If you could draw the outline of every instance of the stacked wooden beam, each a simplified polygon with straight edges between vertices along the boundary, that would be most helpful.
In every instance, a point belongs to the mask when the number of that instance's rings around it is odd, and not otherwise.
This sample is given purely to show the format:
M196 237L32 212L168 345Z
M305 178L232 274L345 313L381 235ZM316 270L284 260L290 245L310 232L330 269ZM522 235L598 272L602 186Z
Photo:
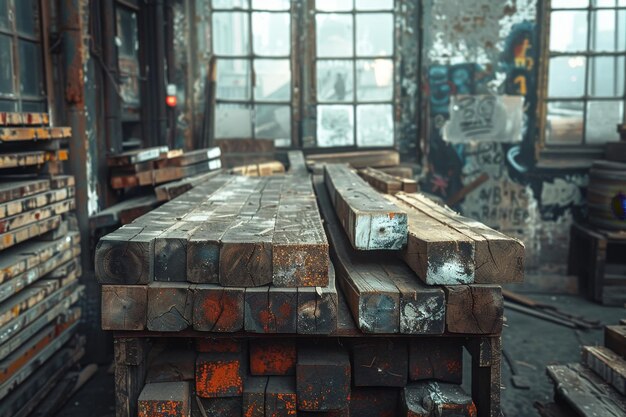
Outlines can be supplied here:
M562 410L564 406L571 415L586 417L602 415L626 415L626 326L622 325L605 326L605 341L604 346L583 346L581 364L551 365L547 367L547 373L555 386L555 403L551 408Z
M3 415L24 416L37 405L83 354L82 341L75 334L82 312L77 305L84 290L78 281L81 274L80 249L80 234L68 230L67 216L75 207L74 193L75 187L73 176L49 175L60 168L46 156L43 160L18 165L0 167L0 182L0 407ZM57 153L61 150L57 139L68 137L72 133L66 128L49 127L47 114L12 114L0 113L0 138L0 154L5 155L6 148L19 153Z
M414 193L418 191L417 183L415 180L389 174L383 171L372 168L368 168L359 170L359 175L367 182L378 191L385 194L395 195L400 192L409 193Z
M500 360L503 301L499 283L511 280L493 273L479 284L462 270L446 267L446 282L431 282L415 270L426 271L458 254L449 248L462 240L461 251L474 272L476 240L505 239L476 225L463 229L468 219L432 219L398 198L393 204L344 165L326 165L324 178L311 179L304 169L286 175L267 177L216 176L101 239L96 251L96 277L102 285L102 328L116 331L117 416L154 416L166 408L171 416L203 415L246 416L318 415L339 416L438 416L442 409L459 416L499 416ZM418 224L410 223L418 217L432 236L439 228L445 238L426 242L428 256L402 255L411 240L426 240ZM461 389L464 348L472 355L472 392Z
M115 189L119 189L160 184L183 179L211 171L219 170L221 166L221 152L219 148L211 148L185 152L177 150L171 151L164 147L159 147L132 151L109 157L108 164L111 170L111 186Z

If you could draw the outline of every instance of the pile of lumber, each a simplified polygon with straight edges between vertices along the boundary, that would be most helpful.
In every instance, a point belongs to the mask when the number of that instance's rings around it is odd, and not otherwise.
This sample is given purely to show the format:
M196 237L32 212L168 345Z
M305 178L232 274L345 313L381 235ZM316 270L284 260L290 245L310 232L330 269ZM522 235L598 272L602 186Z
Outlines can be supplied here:
M373 168L368 168L359 170L359 175L374 188L381 193L394 195L400 192L409 193L416 193L418 190L418 186L415 180L402 177L386 173L384 171Z
M225 168L230 169L252 165L256 165L275 161L276 157L275 152L275 145L274 140L266 139L223 139L214 141L220 149L222 153L222 161Z
M626 415L626 320L622 320L621 325L606 326L604 346L582 346L581 364L551 365L547 366L547 374L555 386L554 391L555 403L548 406L543 405L538 407L541 414L547 417L551 417L559 414L563 415L584 417L599 416L619 416Z
M500 335L503 327L503 300L500 282L521 281L524 247L518 242L442 207L436 213L419 194L398 193L395 197L381 195L346 165L326 164L324 177L309 177L299 155L291 155L288 174L268 177L216 176L101 239L96 251L96 278L102 285L102 328L115 331L117 416L156 416L165 408L174 416L280 416L284 415L373 416L439 416L443 410L458 416L500 416ZM464 347L472 356L472 391L467 393L461 388ZM482 259L491 247L495 258L506 253L507 259Z
M60 380L74 367L82 356L84 342L76 333L82 310L76 305L84 292L78 280L81 274L80 249L80 235L68 228L68 216L75 207L75 185L73 176L50 175L61 168L48 155L62 151L58 140L72 135L68 128L57 128L48 126L48 116L44 114L30 114L0 113L0 160L6 161L6 155L40 152L48 156L32 165L28 163L0 167L0 407L2 415L25 416L36 408L45 413L46 409L39 405Z
M178 180L221 169L221 151L217 147L184 152L180 150L170 150L166 147L153 148L131 151L109 157L107 162L111 172L111 185L113 189L119 189L155 185Z

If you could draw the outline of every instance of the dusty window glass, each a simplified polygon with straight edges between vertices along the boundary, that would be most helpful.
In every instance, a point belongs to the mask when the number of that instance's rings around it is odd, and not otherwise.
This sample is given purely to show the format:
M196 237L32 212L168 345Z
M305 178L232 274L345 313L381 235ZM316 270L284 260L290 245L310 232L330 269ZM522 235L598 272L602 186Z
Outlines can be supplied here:
M215 12L213 15L213 45L215 54L227 56L241 56L246 55L250 52L249 43L249 31L248 13L238 12Z
M0 112L16 112L16 107L15 109L16 102L7 100L0 100Z
M46 105L44 102L38 101L40 102L35 102L23 101L22 103L22 107L21 111L24 112L45 112L46 110Z
M289 105L256 105L254 118L255 134L255 138L282 139L291 138L291 110Z
M393 53L393 15L389 13L380 14L376 13L369 13L365 14L357 14L356 19L356 34L357 44L356 50L357 56L366 56L370 57L379 56L391 56Z
M0 28L10 29L9 11L8 9L9 7L9 0L0 0Z
M252 0L252 8L258 10L274 10L278 11L283 10L290 10L290 0Z
M582 97L585 93L585 82L586 58L583 56L566 56L564 57L558 57L550 59L549 70L548 91L549 97L559 98L572 97Z
M353 92L354 91L353 84L353 62L349 60L319 60L317 63L317 99L321 102L350 102L354 99Z
M393 0L355 0L355 8L358 10L386 10L393 9Z
M393 109L392 105L385 104L375 105L357 105L357 145L364 147L372 147L393 146L394 142L393 121Z
M353 0L316 0L315 6L317 10L322 11L349 11L353 9Z
M616 50L616 26L615 26L617 14L615 10L599 10L591 13L592 24L594 29L591 33L591 38L590 45L592 51L599 52L612 52Z
M12 45L11 38L8 36L0 34L0 93L6 94L10 94L14 93L13 72L13 66Z
M253 42L253 48L255 55L266 56L288 56L290 52L290 17L289 13L278 13L252 12Z
M40 49L38 44L22 40L19 40L18 44L19 48L20 76L21 92L26 95L37 96L42 95L41 74L41 70L34 70L36 69L42 69L40 53Z
M550 50L556 52L578 52L587 50L587 40L588 20L586 11L553 11L551 14Z
M357 72L357 101L390 101L393 97L393 62L388 59L378 59L374 60L358 60L356 64Z
M215 136L218 138L252 138L252 111L251 107L247 105L231 104L217 104L215 112Z
M584 112L583 107L583 102L575 101L568 101L558 102L548 102L547 111L546 136L547 142L551 144L580 145L583 141L583 116Z
M250 6L248 0L213 0L212 5L214 9L228 9L241 8L246 9Z
M250 61L245 59L217 59L217 82L216 99L224 99L247 100L251 98L251 86Z
M118 50L119 54L122 55L135 57L137 55L138 47L138 40L137 17L136 13L121 7L116 8L117 18L117 23L118 37L121 44Z
M350 57L354 55L353 50L353 19L351 15L339 14L318 14L316 17L316 45L318 57Z
M14 2L16 18L15 16L17 29L20 33L31 36L35 36L37 33L36 21L35 17L37 14L37 0L15 0Z
M619 83L616 77L616 72L620 74L620 78L623 80L624 71L623 70L623 57L618 58L607 56L598 56L600 57L590 58L588 87L589 85L589 95L597 97L613 97L623 95L623 90L619 89ZM620 67L620 62L622 66Z
M291 81L290 60L264 60L260 59L254 61L255 84L254 91L255 100L264 101L288 101L291 96Z
M587 144L601 144L607 142L619 141L619 137L615 131L615 126L623 121L623 101L588 101L587 106L586 134L585 138Z
M321 147L333 147L350 146L354 145L354 117L353 106L349 105L317 105L317 144Z

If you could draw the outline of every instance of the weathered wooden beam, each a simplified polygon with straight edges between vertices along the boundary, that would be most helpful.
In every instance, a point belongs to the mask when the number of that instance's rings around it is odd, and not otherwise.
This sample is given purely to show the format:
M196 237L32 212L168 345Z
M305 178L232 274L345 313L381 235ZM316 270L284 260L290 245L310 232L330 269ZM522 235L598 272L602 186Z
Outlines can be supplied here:
M524 275L525 248L522 242L498 232L479 222L462 216L447 208L439 205L424 196L417 194L400 194L396 197L417 210L424 216L428 217L455 230L474 242L475 251L474 282L482 284L505 283L522 282Z
M191 408L190 389L189 383L185 381L183 382L171 382L149 383L144 386L138 398L138 417L159 417L167 415L169 417L189 417Z
M299 347L296 368L296 382L298 410L307 411L328 411L344 409L349 406L349 402L351 382L351 368L349 354L345 349L337 345L308 345Z
M410 381L419 381L432 380L458 384L462 384L463 368L463 340L452 338L438 338L436 339L416 338L409 341L409 353L408 374Z
M348 164L356 169L371 167L377 168L392 167L399 165L400 161L399 152L383 150L381 151L363 151L353 152L331 153L308 155L306 156L307 163L313 163L317 166L325 163L344 164Z
M352 357L353 384L358 387L404 387L407 383L409 364L409 358L407 345L407 341L401 339L397 340L386 339L373 339L369 341L362 340L353 343L351 347Z
M12 180L0 179L0 203L4 203L47 191L50 189L50 181L46 179L20 180Z
M611 385L622 395L626 395L626 361L621 357L611 350L605 347L599 346L583 346L582 351L582 363L586 365L600 376L603 380Z
M26 126L49 125L49 115L46 113L24 112L0 112L0 126Z
M297 356L296 343L295 339L264 339L259 338L255 339L251 339L249 344L250 362L250 371L251 375L260 376L287 376L295 374L296 360Z
M151 331L176 332L184 330L192 325L193 299L193 293L188 283L182 283L152 282L148 287L147 302L147 329Z
M193 319L193 328L200 331L221 332L235 332L244 329L244 300L245 290L242 288L229 288L208 284L200 284L193 287L194 296Z
M302 151L290 151L287 153L288 163L288 173L291 174L301 176L308 176L309 174L304 155Z
M325 166L324 177L326 186L338 217L354 248L362 250L375 250L379 249L392 250L400 249L407 244L407 213L388 201L365 182L346 166L333 164Z
M503 322L503 299L501 287L496 285L457 285L443 287L446 294L447 303L446 320L446 330L450 333L479 335L484 334L501 334Z
M393 195L397 194L398 192L413 193L417 192L418 188L415 180L395 176L373 168L367 168L365 169L359 170L359 175L367 182L378 191L382 193Z
M612 350L612 351L626 359L626 325L619 325L617 326L606 326L604 334L604 343L606 347Z
M173 182L160 185L155 188L155 194L158 202L170 201L202 183L212 179L221 174L222 170L217 170L210 172L201 174L188 178Z
M243 415L247 417L265 417L265 394L268 381L268 377L248 377L244 385L243 392Z
M405 387L401 395L401 402L402 416L413 417L426 417L434 415L440 410L445 410L446 415L464 417L475 417L477 413L476 407L472 401L471 397L465 393L460 385L434 382L426 382L424 383L415 383Z
M247 368L243 352L238 353L200 353L196 361L196 392L199 397L207 398L242 397L243 387Z
M329 256L328 249L328 242L323 227L317 205L310 177L306 176L288 176L282 188L278 210L276 216L272 246L273 284L277 286L292 287L324 287L328 285Z
M323 334L327 335L336 331L337 327L337 323L339 300L336 284L335 271L334 267L331 262L328 274L329 280L328 285L324 287L298 287L297 312L297 334Z
M166 147L157 147L135 150L125 152L117 155L109 156L107 159L107 166L112 167L124 166L160 159L162 155L167 153L169 149Z
M273 376L268 378L268 382L266 387L265 400L265 416L285 416L296 415L297 404L295 384L293 377L283 377Z
M101 326L103 330L145 330L147 321L148 286L142 285L133 286L127 285L103 285L101 290L102 294L101 311Z
M415 274L401 261L392 257L354 251L340 228L338 220L329 200L329 196L319 178L315 184L320 209L325 221L326 230L331 244L331 251L337 272L337 280L343 291L358 328L367 333L442 334L445 326L445 299L443 291L439 288L429 287L419 283Z

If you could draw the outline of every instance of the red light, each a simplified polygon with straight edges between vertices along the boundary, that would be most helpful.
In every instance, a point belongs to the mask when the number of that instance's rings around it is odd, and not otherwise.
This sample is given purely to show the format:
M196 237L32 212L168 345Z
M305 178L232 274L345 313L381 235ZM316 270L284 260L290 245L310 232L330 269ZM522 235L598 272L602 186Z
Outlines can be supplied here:
M175 107L177 104L177 97L175 96L167 96L166 99L166 104L170 107Z

